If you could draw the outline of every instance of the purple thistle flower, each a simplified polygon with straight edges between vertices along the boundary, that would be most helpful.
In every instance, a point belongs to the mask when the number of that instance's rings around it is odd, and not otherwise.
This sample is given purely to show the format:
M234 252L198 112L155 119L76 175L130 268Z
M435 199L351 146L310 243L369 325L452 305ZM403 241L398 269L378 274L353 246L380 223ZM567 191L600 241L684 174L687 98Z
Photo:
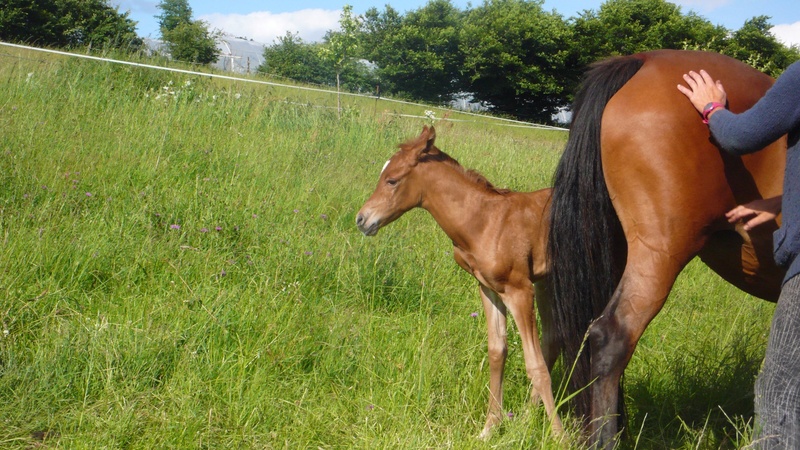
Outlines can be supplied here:
M305 251L305 255L309 256L313 255L313 252L311 251Z
M507 414L507 415L509 418L513 418L514 417L514 413L510 411Z
M478 317L479 314L476 312L474 312L469 315L474 318Z
M171 226L170 224L170 229L177 230L179 230L181 228L180 225L176 224L172 224Z
M217 226L216 225L215 230L219 232L220 231L222 231L222 227L221 226Z
M92 197L92 193L91 192L87 192L85 193L86 197Z
M208 229L204 227L205 228L201 228L200 231L202 233L207 233L209 230Z
M293 211L295 214L300 212L299 211L298 209L294 209Z

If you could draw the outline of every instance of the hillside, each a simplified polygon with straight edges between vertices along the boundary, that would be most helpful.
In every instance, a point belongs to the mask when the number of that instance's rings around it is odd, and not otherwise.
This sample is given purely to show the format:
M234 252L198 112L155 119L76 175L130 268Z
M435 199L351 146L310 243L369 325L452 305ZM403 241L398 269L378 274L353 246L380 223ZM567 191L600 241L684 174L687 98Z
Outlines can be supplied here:
M331 93L219 79L0 48L0 237L0 419L0 445L4 448L356 448L564 448L549 433L543 409L528 404L529 391L518 337L510 326L505 408L509 419L487 443L475 440L484 420L487 397L486 327L475 281L452 262L452 245L426 212L413 210L372 238L363 237L354 226L354 215L373 190L382 166L400 144L431 122L424 110L435 111L438 147L501 187L529 191L548 186L566 137L563 131L543 130L456 113L436 109L348 96L339 115ZM679 281L670 302L645 335L626 377L633 446L641 448L731 448L747 442L752 411L752 381L761 360L772 306L752 299L722 282L701 265L693 263ZM564 405L563 414L575 438L577 426ZM561 364L553 377L558 385L566 378Z

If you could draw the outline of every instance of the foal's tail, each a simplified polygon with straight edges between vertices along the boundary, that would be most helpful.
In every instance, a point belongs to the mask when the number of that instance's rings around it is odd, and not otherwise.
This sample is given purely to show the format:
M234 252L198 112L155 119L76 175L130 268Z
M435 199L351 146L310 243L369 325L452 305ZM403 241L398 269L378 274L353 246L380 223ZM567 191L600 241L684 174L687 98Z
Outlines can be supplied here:
M594 64L587 73L573 103L573 120L567 144L555 174L551 210L551 223L548 242L548 257L553 284L554 316L554 327L562 343L568 372L574 362L570 386L573 391L584 388L591 382L590 352L581 348L590 322L601 314L613 293L620 278L624 260L620 260L620 249L624 249L625 243L620 224L612 205L604 178L600 150L600 134L602 114L609 100L644 65L644 55L634 55L605 60ZM589 390L585 389L576 396L575 411L579 417L589 418L590 409Z

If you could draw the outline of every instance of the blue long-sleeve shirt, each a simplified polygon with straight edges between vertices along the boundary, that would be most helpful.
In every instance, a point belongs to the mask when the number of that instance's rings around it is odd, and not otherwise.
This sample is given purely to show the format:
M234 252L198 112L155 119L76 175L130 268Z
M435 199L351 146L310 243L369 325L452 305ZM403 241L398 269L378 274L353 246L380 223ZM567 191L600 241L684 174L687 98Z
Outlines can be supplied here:
M758 151L788 133L788 143L782 202L782 226L774 233L774 257L777 264L787 270L784 283L800 272L800 191L800 98L800 62L795 62L786 69L762 98L750 109L740 114L735 114L727 110L718 110L710 117L709 124L711 133L722 148L731 153L739 155Z

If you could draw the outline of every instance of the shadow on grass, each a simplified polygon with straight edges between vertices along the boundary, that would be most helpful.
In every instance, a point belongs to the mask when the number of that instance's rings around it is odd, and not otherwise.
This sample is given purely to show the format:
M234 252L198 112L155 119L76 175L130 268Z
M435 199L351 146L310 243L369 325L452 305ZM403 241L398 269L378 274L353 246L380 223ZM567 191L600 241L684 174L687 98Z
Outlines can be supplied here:
M733 334L725 342L720 342L719 336L707 336L681 351L676 351L668 356L668 364L640 361L642 366L624 380L629 418L628 432L620 448L680 448L690 442L693 448L703 449L738 448L748 443L753 417L753 386L763 360L764 338L758 335L760 331L749 326Z

